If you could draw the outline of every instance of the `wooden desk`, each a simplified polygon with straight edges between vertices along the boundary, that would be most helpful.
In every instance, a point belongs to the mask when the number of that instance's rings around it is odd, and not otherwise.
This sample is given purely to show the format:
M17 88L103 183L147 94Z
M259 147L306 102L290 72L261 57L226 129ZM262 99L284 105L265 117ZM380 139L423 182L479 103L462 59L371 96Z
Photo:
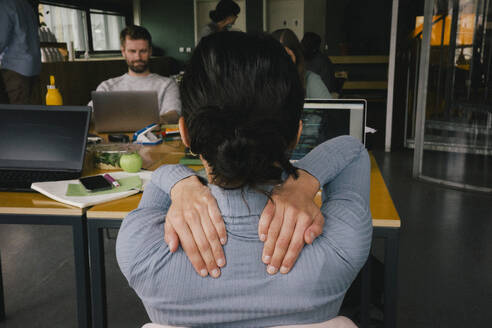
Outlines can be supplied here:
M0 224L23 224L46 225L71 225L73 233L73 242L75 266L75 273L77 300L77 308L78 326L82 328L89 327L91 322L89 285L88 250L85 210L58 202L38 193L0 192ZM0 321L5 318L2 280L1 271L1 258L0 260Z
M397 271L399 227L400 229L400 219L385 184L375 160L371 154L371 210L373 218L374 237L385 239L385 285L384 289L385 301L384 315L385 327L396 327ZM88 235L90 252L91 284L93 328L103 328L107 327L105 272L104 263L104 249L103 228L119 228L123 219L129 212L137 207L141 198L141 193L126 198L92 207L87 212ZM369 327L370 279L370 269L367 263L361 271L362 281L361 327ZM165 158L165 163L172 164L178 163L182 153L178 157L170 154ZM321 205L321 196L317 200Z
M86 209L82 209L55 201L39 193L31 192L0 192L0 224L22 224L45 225L72 225L76 281L78 326L82 328L91 326L90 288L88 242L86 216ZM184 148L181 141L171 141L154 147L145 147L142 152L147 168L154 169L160 166L162 162L177 163L183 154ZM5 318L5 312L1 263L0 258L0 322ZM121 201L131 206L125 213L137 207L141 195L137 195L139 199L132 203L130 198L113 202L114 206L120 206ZM89 165L85 165L83 174L88 175L101 173L101 171L92 169ZM117 214L116 210L113 215Z

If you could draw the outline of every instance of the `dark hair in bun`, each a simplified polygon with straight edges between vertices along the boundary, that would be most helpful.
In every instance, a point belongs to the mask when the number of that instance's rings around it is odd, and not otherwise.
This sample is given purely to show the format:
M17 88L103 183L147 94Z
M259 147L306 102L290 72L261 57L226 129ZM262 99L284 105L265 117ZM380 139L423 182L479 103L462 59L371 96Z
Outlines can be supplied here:
M209 13L209 17L210 17L212 21L216 23L221 21L230 16L236 16L240 13L240 8L238 4L231 0L221 0L217 5L215 10L210 11Z
M289 161L290 151L296 140L303 103L304 93L295 66L281 44L270 36L237 32L218 32L202 39L195 50L185 72L181 86L182 110L189 134L191 151L203 156L210 166L214 177L213 183L223 187L255 186L267 183L280 183L282 171L297 178L296 170Z

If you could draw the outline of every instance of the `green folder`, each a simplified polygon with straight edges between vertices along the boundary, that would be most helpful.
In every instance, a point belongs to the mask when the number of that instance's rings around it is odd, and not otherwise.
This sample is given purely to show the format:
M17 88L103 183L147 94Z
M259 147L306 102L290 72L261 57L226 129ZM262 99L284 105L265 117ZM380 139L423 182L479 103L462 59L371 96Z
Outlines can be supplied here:
M196 158L182 157L179 162L179 164L186 165L203 165L202 161L198 158Z

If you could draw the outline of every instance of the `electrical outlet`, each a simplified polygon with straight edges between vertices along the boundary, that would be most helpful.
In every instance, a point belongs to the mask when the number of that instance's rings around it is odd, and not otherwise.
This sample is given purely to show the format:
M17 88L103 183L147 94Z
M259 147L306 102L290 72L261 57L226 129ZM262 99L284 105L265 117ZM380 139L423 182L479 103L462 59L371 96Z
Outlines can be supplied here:
M179 47L179 52L182 53L184 52L184 47Z
M191 53L192 49L191 51L191 47L187 47L186 50L187 53Z

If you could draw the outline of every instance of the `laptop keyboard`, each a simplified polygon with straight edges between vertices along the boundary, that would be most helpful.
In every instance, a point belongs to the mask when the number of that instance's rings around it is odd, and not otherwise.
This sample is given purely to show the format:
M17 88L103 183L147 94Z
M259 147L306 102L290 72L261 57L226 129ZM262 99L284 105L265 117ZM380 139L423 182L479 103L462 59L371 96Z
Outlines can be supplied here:
M75 179L81 175L77 172L68 172L46 171L30 171L8 170L0 170L0 190L9 190L13 191L22 190L31 190L30 187L33 182L53 181Z

